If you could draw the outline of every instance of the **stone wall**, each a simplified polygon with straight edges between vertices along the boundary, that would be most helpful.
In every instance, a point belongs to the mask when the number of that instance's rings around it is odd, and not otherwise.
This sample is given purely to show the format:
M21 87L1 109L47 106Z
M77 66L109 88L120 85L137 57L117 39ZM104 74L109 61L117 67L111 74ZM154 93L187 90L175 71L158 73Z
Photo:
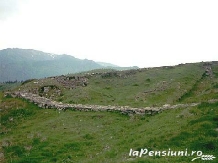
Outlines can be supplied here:
M144 114L152 115L156 114L168 109L184 108L185 107L195 106L199 104L200 103L184 104L172 105L166 104L160 107L149 107L135 108L128 106L115 106L107 105L109 106L98 105L94 105L74 104L65 104L61 102L54 101L50 99L43 97L39 96L39 95L27 92L23 92L17 91L9 94L13 97L17 97L25 99L37 105L42 108L48 108L46 109L55 108L61 110L72 109L82 111L112 111L119 112L123 114L127 114L129 115L133 114L146 115Z

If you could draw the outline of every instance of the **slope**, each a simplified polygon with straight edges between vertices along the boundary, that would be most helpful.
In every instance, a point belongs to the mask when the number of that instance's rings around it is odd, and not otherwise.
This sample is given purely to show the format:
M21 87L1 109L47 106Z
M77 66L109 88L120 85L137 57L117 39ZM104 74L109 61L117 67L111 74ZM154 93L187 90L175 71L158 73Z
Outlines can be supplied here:
M19 87L20 91L32 92L54 100L72 104L90 104L124 106L126 105L134 107L161 106L165 104L170 104L198 102L206 101L214 98L217 99L217 77L208 73L208 67L210 67L211 72L217 73L217 62L210 62L206 63L194 63L179 65L172 67L165 67L149 68L121 71L108 71L104 72L100 71L95 73L93 72L89 72L64 76L56 76L49 78L28 82Z
M82 112L69 110L65 111L61 111L49 109L41 109L34 105L25 101L8 97L1 97L0 102L1 114L0 153L0 158L1 162L25 163L56 162L76 162L89 163L93 162L100 163L104 162L113 163L124 163L128 162L132 163L141 162L164 163L171 162L188 162L197 157L195 153L193 156L152 156L144 155L140 157L129 156L130 149L139 150L146 148L151 151L169 150L174 151L186 151L190 154L194 151L202 151L202 154L217 156L218 152L217 130L218 126L218 113L217 109L218 103L211 104L207 103L203 103L197 107L190 107L183 109L168 110L160 114L152 116L140 116L134 115L130 117L115 113L103 112ZM217 159L209 161L212 163L217 161ZM200 158L194 162L201 162Z
M204 63L199 63L178 65L174 67L163 67L122 71L102 71L56 76L43 79L26 81L20 86L12 91L22 91L31 92L49 98L68 103L74 103L112 105L127 105L140 107L145 106L156 106L166 104L175 104L195 102L202 103L196 106L167 110L161 113L152 116L146 115L134 115L128 116L113 112L81 112L70 109L65 111L54 109L45 109L39 108L35 105L22 99L12 98L8 96L4 97L0 92L1 123L0 144L0 162L7 162L24 163L33 162L76 162L89 163L93 162L124 163L128 162L132 163L141 162L163 163L172 162L191 162L192 159L197 158L194 162L200 162L211 158L210 163L217 162L217 158L212 158L212 156L218 157L218 102L216 102L218 89L218 66L217 62L208 62ZM130 150L139 151L146 148L150 151L186 151L191 155L183 156L152 156L144 155L141 157L133 156L129 156ZM192 151L200 151L202 156L198 157L195 152L192 156Z

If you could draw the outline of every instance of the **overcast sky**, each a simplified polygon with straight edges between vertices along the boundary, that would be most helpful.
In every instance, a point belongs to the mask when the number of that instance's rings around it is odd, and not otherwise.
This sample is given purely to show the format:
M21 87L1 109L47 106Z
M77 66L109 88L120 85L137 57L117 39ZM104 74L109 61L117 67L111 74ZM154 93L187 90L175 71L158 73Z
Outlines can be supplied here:
M218 60L218 0L106 0L7 0L0 0L0 49L11 48L15 48L34 49L57 54L69 54L81 59L87 58L92 60L112 63L121 66L134 66L145 67L171 65L182 63Z

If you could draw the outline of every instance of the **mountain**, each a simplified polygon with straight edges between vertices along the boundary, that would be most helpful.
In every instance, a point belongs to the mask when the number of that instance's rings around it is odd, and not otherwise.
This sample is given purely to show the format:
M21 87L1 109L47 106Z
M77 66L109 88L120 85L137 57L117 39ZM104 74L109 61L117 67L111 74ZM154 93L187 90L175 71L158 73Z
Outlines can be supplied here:
M102 62L97 62L98 64L104 67L109 69L122 70L138 69L140 67L135 66L131 67L121 67L110 63Z
M119 66L109 63L103 62L96 62L102 66L107 67L119 67Z
M33 78L42 78L46 77L66 74L92 70L97 69L103 68L105 67L91 60L83 59L85 60L78 59L72 56L64 54L65 55L57 55L40 51L29 49L7 48L9 49L0 50L0 82L11 81L19 80L17 81L25 80Z

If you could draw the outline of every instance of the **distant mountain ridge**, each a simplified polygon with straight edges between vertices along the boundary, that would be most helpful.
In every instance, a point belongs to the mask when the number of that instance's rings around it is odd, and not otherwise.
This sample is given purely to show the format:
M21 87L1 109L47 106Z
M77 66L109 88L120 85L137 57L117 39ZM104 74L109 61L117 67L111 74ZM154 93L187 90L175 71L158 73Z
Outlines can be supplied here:
M119 66L109 63L101 62L96 62L102 66L107 67L119 67Z
M86 59L82 60L66 54L60 55L53 54L31 49L8 48L6 49L0 50L0 82L11 81L23 81L28 79L37 78L42 78L51 76L62 75L70 73L74 73L96 69L106 68L106 67L98 63L91 60ZM108 64L111 65L113 64Z

